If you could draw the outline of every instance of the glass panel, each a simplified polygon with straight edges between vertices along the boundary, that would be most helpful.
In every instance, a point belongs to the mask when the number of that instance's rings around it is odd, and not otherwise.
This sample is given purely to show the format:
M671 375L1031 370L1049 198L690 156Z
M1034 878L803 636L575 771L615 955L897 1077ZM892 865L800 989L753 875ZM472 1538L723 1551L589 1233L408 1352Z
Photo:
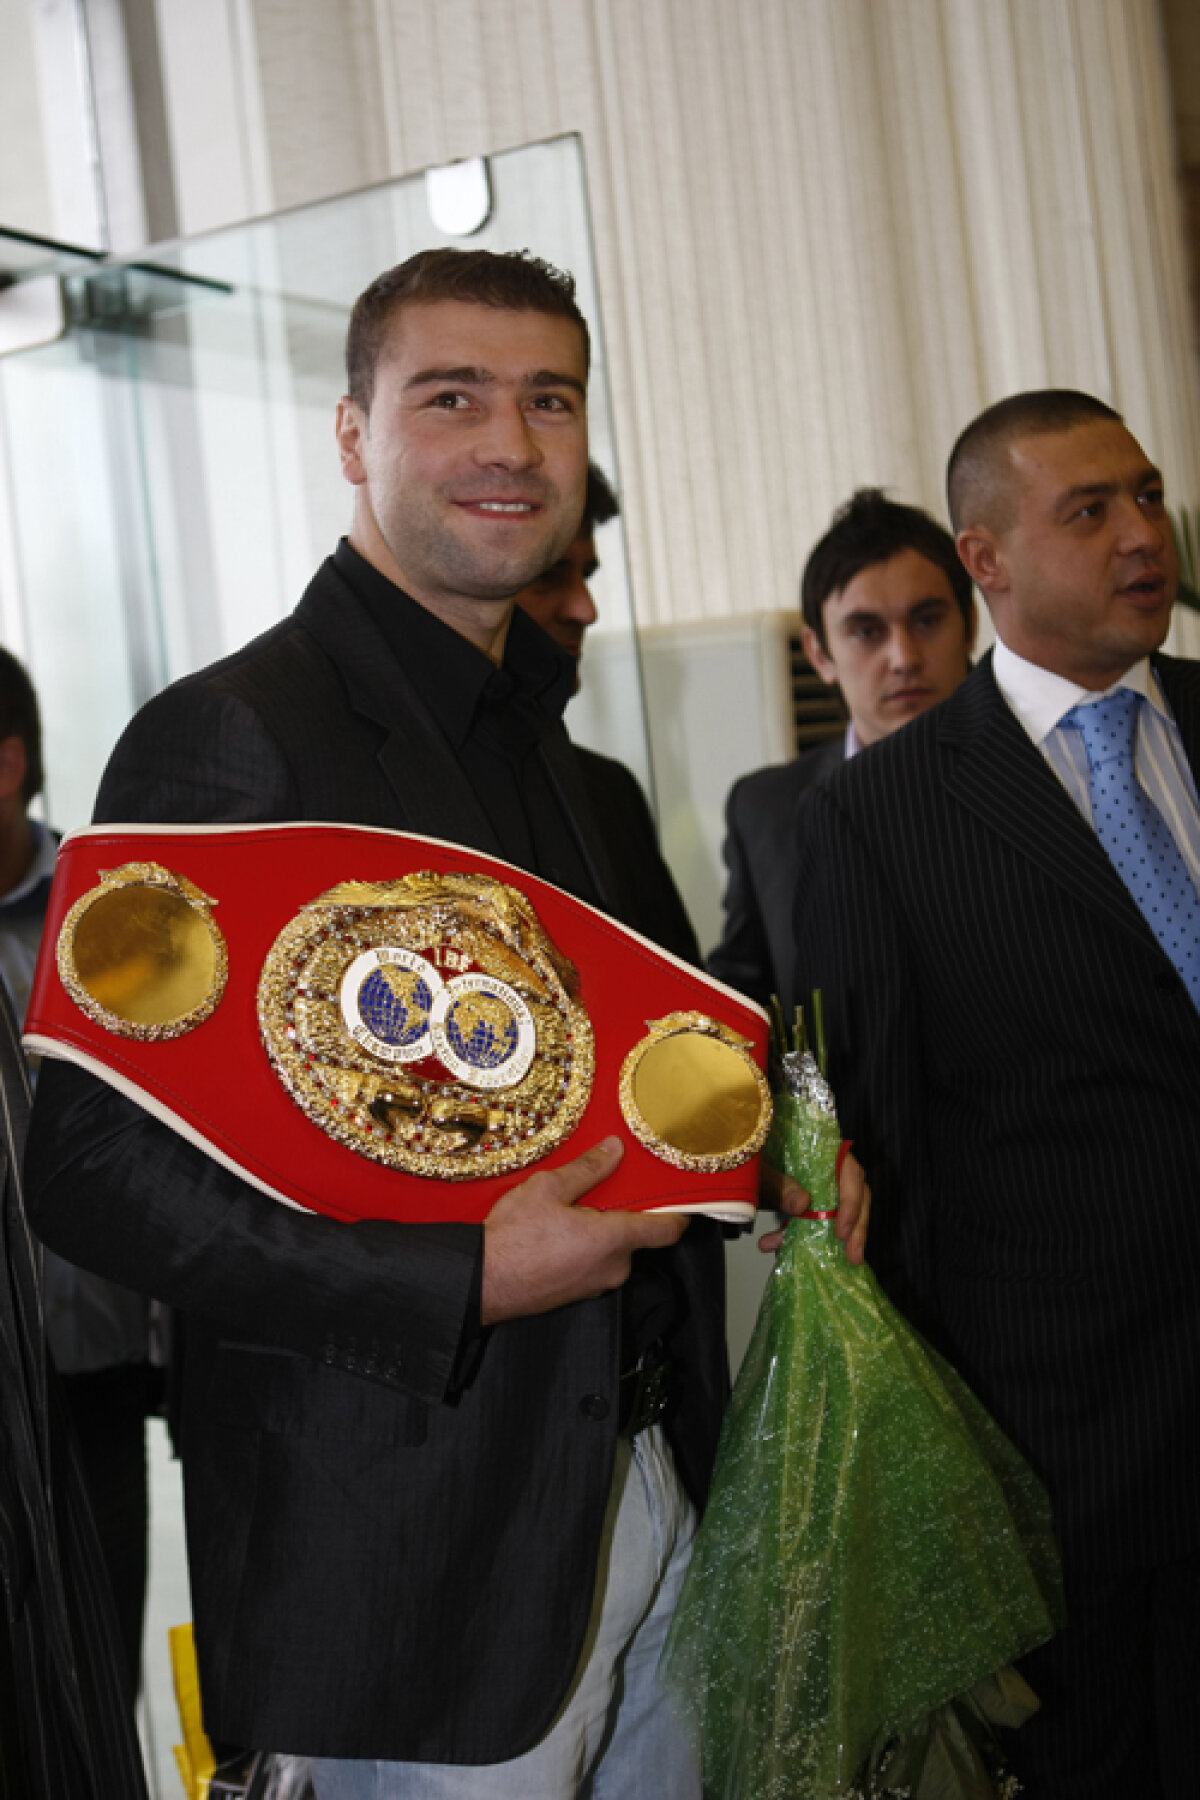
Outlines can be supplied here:
M71 273L103 260L103 252L63 242L13 228L0 227L0 277L13 280Z
M427 245L456 241L496 249L528 248L574 273L594 344L590 407L592 455L611 474L616 473L604 345L596 294L580 146L573 135L489 158L493 210L485 226L466 240L447 239L431 224L423 175L147 252L136 261L66 277L69 328L60 343L0 360L0 376L31 668L42 697L48 740L48 815L64 828L84 821L106 753L132 709L164 683L246 641L292 609L313 571L349 524L351 495L340 478L333 435L333 408L343 386L342 347L351 302L377 273ZM601 621L593 630L584 685L567 721L577 739L622 757L649 786L649 762L623 531L618 519L600 533L602 568L594 586Z

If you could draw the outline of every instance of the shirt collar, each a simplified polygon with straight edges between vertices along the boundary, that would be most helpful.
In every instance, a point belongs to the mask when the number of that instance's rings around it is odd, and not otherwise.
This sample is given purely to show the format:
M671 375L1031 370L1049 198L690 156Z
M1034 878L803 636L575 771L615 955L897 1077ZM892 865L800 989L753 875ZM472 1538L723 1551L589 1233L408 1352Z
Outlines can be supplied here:
M54 872L57 850L56 838L43 823L31 817L28 821L34 846L34 855L30 867L20 882L0 898L0 908L14 906L29 896L42 884L52 880Z
M1040 747L1061 722L1065 714L1078 704L1090 704L1123 687L1130 688L1144 697L1166 719L1170 715L1148 657L1143 658L1129 669L1109 688L1101 692L1083 687L1020 656L998 638L993 652L993 672L1002 696L1035 745Z
M471 735L481 713L504 714L511 708L549 724L559 720L575 688L576 662L516 607L507 634L503 663L498 667L479 649L393 583L342 538L333 557L340 572L370 611L372 618L405 669L418 683L423 697L452 744L460 749Z

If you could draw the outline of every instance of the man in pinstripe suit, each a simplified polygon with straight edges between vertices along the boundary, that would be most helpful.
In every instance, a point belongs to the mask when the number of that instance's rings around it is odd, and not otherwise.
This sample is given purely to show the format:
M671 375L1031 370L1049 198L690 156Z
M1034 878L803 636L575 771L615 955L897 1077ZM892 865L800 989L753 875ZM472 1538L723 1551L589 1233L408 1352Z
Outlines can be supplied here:
M1160 475L1112 409L1082 394L1053 391L1016 396L988 410L963 433L950 459L950 508L962 560L991 607L1000 643L956 693L821 786L803 812L796 922L798 989L824 988L835 1090L876 1195L871 1256L894 1292L934 1333L1045 1480L1055 1505L1068 1579L1069 1626L1027 1669L1044 1709L1021 1734L1015 1751L1032 1800L1172 1800L1198 1792L1190 1719L1200 1685L1200 1039L1195 963L1200 953L1200 667L1156 654L1168 627L1178 576ZM1131 688L1137 783L1175 862L1179 930L1164 949L1127 867L1096 833L1108 829L1089 768L1087 706Z

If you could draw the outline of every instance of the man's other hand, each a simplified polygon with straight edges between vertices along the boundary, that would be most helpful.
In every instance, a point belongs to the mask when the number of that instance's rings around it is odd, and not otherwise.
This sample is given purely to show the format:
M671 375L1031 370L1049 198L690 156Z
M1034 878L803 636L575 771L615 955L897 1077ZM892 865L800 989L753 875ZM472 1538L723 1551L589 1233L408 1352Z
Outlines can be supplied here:
M843 1241L848 1261L858 1264L864 1260L871 1200L870 1190L862 1167L848 1150L843 1159L839 1179L839 1208L835 1222L836 1235ZM798 1183L765 1163L760 1166L759 1206L795 1216L803 1214L810 1204L810 1197ZM758 1247L765 1252L777 1252L782 1241L783 1227L762 1236Z
M625 1151L620 1138L610 1137L558 1169L538 1172L500 1197L485 1221L481 1308L481 1322L486 1326L505 1319L535 1314L621 1286L629 1277L631 1256L636 1250L668 1247L679 1239L689 1223L687 1214L604 1212L575 1204L616 1169Z

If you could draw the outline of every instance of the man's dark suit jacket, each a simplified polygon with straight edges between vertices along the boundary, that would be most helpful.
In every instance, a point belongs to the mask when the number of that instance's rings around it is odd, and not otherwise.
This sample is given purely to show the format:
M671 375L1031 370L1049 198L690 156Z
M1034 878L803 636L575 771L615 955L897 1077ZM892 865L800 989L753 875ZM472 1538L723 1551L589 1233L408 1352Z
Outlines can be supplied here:
M1128 1570L1194 1553L1200 1531L1200 1014L1088 825L1000 695L988 656L950 699L849 763L799 813L797 967L801 986L823 988L839 1114L875 1190L869 1253L881 1274L930 1321L963 1372L1049 1485L1065 1546L1077 1564ZM1160 657L1155 663L1196 774L1200 740L1200 665Z
M725 923L722 938L707 960L710 973L764 1005L776 993L787 1004L793 993L795 883L795 817L799 799L817 781L841 766L845 758L845 734L841 734L788 763L766 767L740 778L731 789L726 808L727 829L723 852L728 874L724 897Z
M0 1625L0 1793L4 1800L146 1800L145 1779L118 1621L63 1395L46 1348L38 1250L25 1214L21 1170L28 1118L29 1088L17 1025L4 984L0 982L0 1437L0 1567L5 1603Z
M654 941L690 963L699 965L701 959L698 941L680 895L663 861L657 831L642 788L632 773L623 763L577 744L574 750L595 821L605 844L614 848L612 911L628 923L644 922L637 927Z
M618 1293L492 1328L474 1360L462 1332L482 1250L479 1226L346 1224L286 1208L250 1188L101 1083L63 1064L45 1065L28 1160L38 1228L62 1253L183 1310L189 1323L182 1412L190 1565L205 1715L211 1736L241 1745L346 1758L494 1762L523 1753L548 1727L574 1671L586 1625L615 1448L621 1299ZM500 847L468 781L364 605L328 561L290 618L239 653L151 701L122 738L102 786L97 814L106 821L334 820L436 835L498 855ZM645 814L632 816L602 758L581 766L561 726L543 744L607 904L623 919L685 956L695 947ZM692 1226L668 1259L680 1299L672 1349L684 1377L668 1429L683 1479L698 1501L706 1490L725 1393L722 1240L706 1221Z

